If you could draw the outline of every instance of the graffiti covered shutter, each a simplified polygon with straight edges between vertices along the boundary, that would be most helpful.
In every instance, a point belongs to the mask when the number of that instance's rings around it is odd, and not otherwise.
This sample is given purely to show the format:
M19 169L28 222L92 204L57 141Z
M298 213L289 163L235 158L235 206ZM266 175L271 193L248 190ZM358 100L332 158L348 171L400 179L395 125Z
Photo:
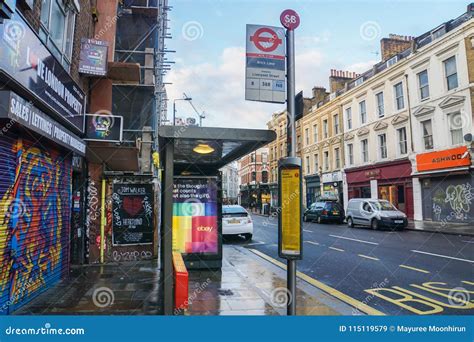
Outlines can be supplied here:
M69 263L69 242L71 199L71 180L72 174L71 155L60 151L43 140L36 143L25 139L18 139L16 148L17 152L16 168L8 196L14 199L18 208L7 222L9 233L7 253L9 253L8 261L11 266L8 271L9 304L9 313L23 305L45 289L56 283L67 272Z

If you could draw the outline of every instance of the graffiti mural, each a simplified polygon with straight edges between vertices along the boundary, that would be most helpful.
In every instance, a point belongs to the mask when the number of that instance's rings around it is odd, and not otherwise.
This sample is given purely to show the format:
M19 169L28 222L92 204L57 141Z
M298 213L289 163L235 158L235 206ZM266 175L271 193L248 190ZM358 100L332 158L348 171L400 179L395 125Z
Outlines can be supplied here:
M65 158L58 152L51 148L45 149L40 144L36 145L20 138L12 141L11 152L15 157L15 164L8 167L0 166L7 175L8 183L1 186L0 221L0 260L3 267L0 276L0 300L15 298L8 309L10 311L24 303L45 288L59 280L66 271L68 266L69 250L68 239L70 230L71 200L71 186L72 168L70 158Z

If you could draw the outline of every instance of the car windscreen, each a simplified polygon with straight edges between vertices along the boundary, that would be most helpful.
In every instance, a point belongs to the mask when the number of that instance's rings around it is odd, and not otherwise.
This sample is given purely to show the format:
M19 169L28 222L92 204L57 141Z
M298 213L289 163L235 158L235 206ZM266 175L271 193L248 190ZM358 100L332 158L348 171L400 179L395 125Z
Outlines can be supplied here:
M386 201L373 201L375 202L370 202L371 204L376 210L381 211L390 211L397 210L390 202Z
M246 210L242 207L223 207L222 213L224 217L244 217L248 216L248 214Z
M325 208L325 209L330 210L336 210L341 211L342 209L342 207L338 204L340 203L332 202L327 202Z
M324 208L325 204L325 202L315 202L317 203L313 203L311 206L311 210L312 209Z

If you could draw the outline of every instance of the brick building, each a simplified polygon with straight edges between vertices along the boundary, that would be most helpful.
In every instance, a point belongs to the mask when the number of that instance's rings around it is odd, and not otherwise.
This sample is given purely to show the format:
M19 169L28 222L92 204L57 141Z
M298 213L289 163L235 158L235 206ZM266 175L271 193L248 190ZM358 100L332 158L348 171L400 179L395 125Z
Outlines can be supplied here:
M238 172L240 180L240 204L249 208L257 208L259 211L262 207L262 204L269 203L270 198L268 186L269 180L269 168L268 149L267 147L261 148L241 158L238 162Z

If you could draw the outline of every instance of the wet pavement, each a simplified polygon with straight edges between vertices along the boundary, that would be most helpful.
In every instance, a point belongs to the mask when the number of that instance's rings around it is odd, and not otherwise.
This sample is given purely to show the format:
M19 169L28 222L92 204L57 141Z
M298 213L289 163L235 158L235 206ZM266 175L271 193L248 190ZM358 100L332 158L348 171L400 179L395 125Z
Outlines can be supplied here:
M47 290L34 299L25 306L13 313L17 315L114 315L157 315L162 313L162 302L159 297L159 273L156 260L148 260L128 263L116 263L104 265L90 265L78 267L73 267L69 278L63 280L54 287Z

